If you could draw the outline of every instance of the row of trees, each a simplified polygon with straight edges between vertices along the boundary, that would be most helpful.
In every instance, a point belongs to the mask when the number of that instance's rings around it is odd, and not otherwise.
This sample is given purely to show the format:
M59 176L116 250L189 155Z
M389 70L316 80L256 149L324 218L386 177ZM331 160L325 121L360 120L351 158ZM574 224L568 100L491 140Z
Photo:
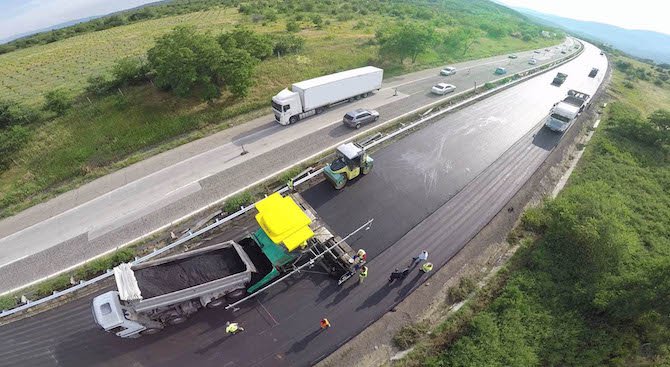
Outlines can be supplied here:
M376 33L375 39L379 46L379 56L384 59L389 59L396 60L401 63L408 59L414 64L418 56L439 45L455 53L464 55L477 40L484 33L476 29L465 27L459 27L447 33L436 32L432 27L424 24L413 22L405 22L389 27L380 29Z

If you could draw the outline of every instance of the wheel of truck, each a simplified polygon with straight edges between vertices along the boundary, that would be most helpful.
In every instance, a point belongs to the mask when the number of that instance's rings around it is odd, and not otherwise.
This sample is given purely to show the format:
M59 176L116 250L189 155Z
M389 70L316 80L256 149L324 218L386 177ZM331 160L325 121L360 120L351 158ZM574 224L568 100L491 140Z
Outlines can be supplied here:
M147 335L152 335L157 333L161 331L161 328L154 327L150 327L140 332L140 334L144 336Z
M358 122L355 126L356 129L359 129L361 126L360 122L359 124Z
M370 96L370 92L367 92L362 95L363 98L368 98L366 97Z
M167 319L167 323L171 325L177 325L183 323L187 320L187 317L182 315L173 315Z
M319 107L321 108L317 108L315 111L315 114L319 114L324 113L322 112L326 109L323 107Z
M210 309L218 308L226 304L226 299L222 297L209 301L211 302L207 303L206 307Z
M246 289L237 289L227 294L226 297L227 300L232 303L237 301L247 296L247 293Z
M356 101L357 100L360 100L362 96L360 95L358 95L354 97Z
M298 117L296 116L291 116L289 119L289 124L293 124L297 122L298 121Z

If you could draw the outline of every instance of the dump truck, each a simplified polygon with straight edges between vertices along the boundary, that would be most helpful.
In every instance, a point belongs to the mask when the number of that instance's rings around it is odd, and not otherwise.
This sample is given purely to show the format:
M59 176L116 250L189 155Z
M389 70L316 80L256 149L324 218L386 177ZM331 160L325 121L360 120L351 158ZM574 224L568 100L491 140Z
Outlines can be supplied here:
M337 147L335 160L324 168L323 173L325 177L333 186L337 190L344 188L347 182L357 177L361 174L366 175L372 170L374 162L373 158L369 156L363 147L355 143L346 143Z
M114 273L117 289L102 294L94 298L92 306L95 322L106 331L125 338L133 338L158 332L167 326L182 323L191 315L203 307L214 308L232 304L268 286L282 275L306 264L310 266L320 266L335 278L340 280L352 273L352 268L361 263L356 261L352 250L347 243L333 233L319 217L314 209L297 193L285 197L276 192L256 204L257 213L255 218L260 228L237 241L228 241L192 250L139 264L122 264L114 268Z
M564 83L568 76L569 75L559 72L558 72L551 84L556 86L560 86Z
M272 98L272 108L276 121L282 125L288 125L316 114L320 114L332 105L346 101L352 101L367 97L375 91L381 89L383 74L383 69L367 66L315 78L292 84L290 91L287 87Z
M564 100L556 103L553 107L550 114L545 123L545 126L550 130L561 133L566 131L570 125L588 106L588 102L590 98L588 94L574 90L570 90Z

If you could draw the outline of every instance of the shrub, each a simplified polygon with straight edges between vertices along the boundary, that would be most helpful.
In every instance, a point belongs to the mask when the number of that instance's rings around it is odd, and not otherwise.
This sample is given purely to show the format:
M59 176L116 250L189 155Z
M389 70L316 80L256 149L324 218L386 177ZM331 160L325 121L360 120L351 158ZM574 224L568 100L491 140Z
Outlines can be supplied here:
M13 125L22 125L36 121L39 117L37 111L12 101L0 100L0 129L3 129Z
M272 54L273 48L273 42L268 36L259 34L244 28L239 28L230 32L224 33L219 36L217 40L224 50L237 47L247 51L252 56L257 59L262 60L267 59Z
M419 339L429 331L429 327L427 323L423 322L411 324L404 326L393 336L392 341L395 346L401 350L405 350L416 344Z
M282 34L274 37L274 41L273 54L280 56L283 55L300 52L304 47L305 42L304 38L300 37L296 35L288 34Z
M26 144L29 139L30 133L29 129L20 125L14 125L1 131L0 132L0 169L3 169L7 167L11 161L11 158L14 153L19 150Z
M298 32L300 31L300 27L297 22L293 21L288 21L286 24L286 30L293 33Z
M447 295L447 299L449 303L457 303L462 301L466 299L469 294L473 292L476 288L476 284L472 278L466 277L462 277L459 282L458 286L449 288Z
M102 75L96 75L94 76L90 76L87 80L87 85L85 89L87 93L98 96L107 94L110 90L114 88L114 81L111 80Z
M60 116L64 114L72 107L73 101L72 97L66 92L62 89L56 89L48 92L44 95L45 101L43 106L44 110L52 112Z
M523 214L521 218L521 224L524 229L528 231L534 232L539 234L543 233L547 226L548 221L549 217L546 212L543 208L535 207L526 210Z
M240 193L229 198L225 203L224 207L224 211L231 214L239 210L241 206L248 206L254 202L254 198L252 194L247 191L243 191L245 192Z
M146 80L146 78L148 71L148 65L143 59L132 57L126 57L116 61L116 62L112 68L112 73L116 86L124 86L138 83Z

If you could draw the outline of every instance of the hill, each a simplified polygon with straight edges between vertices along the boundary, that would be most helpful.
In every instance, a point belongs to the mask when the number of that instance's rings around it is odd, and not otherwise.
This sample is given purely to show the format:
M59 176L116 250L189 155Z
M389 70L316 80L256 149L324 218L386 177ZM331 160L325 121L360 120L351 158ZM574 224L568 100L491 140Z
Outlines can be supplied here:
M660 33L651 31L639 30L630 30L603 23L584 21L566 18L534 11L529 9L521 8L514 8L518 11L544 24L564 29L575 35L598 41L612 46L629 54L644 59L649 59L659 63L670 63L670 35Z
M269 112L269 99L277 92L293 82L346 69L372 64L384 67L386 77L446 63L541 47L561 42L562 37L544 38L540 34L544 28L532 23L516 12L485 0L448 0L440 2L369 1L365 0L281 1L249 1L233 7L211 0L165 3L156 7L170 12L169 6L179 6L174 12L181 12L183 3L198 7L201 11L149 19L93 32L88 32L43 45L37 45L0 55L0 101L12 101L36 110L42 106L45 93L56 90L76 97L74 107L61 116L42 112L42 117L29 125L29 136L24 132L19 139L5 139L11 146L11 153L2 158L8 164L0 169L0 212L5 216L168 148L243 122L251 116ZM236 98L227 92L209 103L197 98L179 98L169 92L160 90L151 82L114 89L111 95L100 96L86 91L91 77L108 76L118 60L130 57L144 59L157 38L180 25L190 25L215 36L239 26L246 26L271 37L294 36L304 40L304 47L297 53L268 58L257 65L252 76L253 84L246 97ZM379 59L376 31L405 21L425 25L435 32L434 45L416 59L415 64ZM470 46L465 50L451 41L455 34L466 35ZM109 19L101 18L93 21L106 23ZM124 23L120 15L115 15L115 20Z

